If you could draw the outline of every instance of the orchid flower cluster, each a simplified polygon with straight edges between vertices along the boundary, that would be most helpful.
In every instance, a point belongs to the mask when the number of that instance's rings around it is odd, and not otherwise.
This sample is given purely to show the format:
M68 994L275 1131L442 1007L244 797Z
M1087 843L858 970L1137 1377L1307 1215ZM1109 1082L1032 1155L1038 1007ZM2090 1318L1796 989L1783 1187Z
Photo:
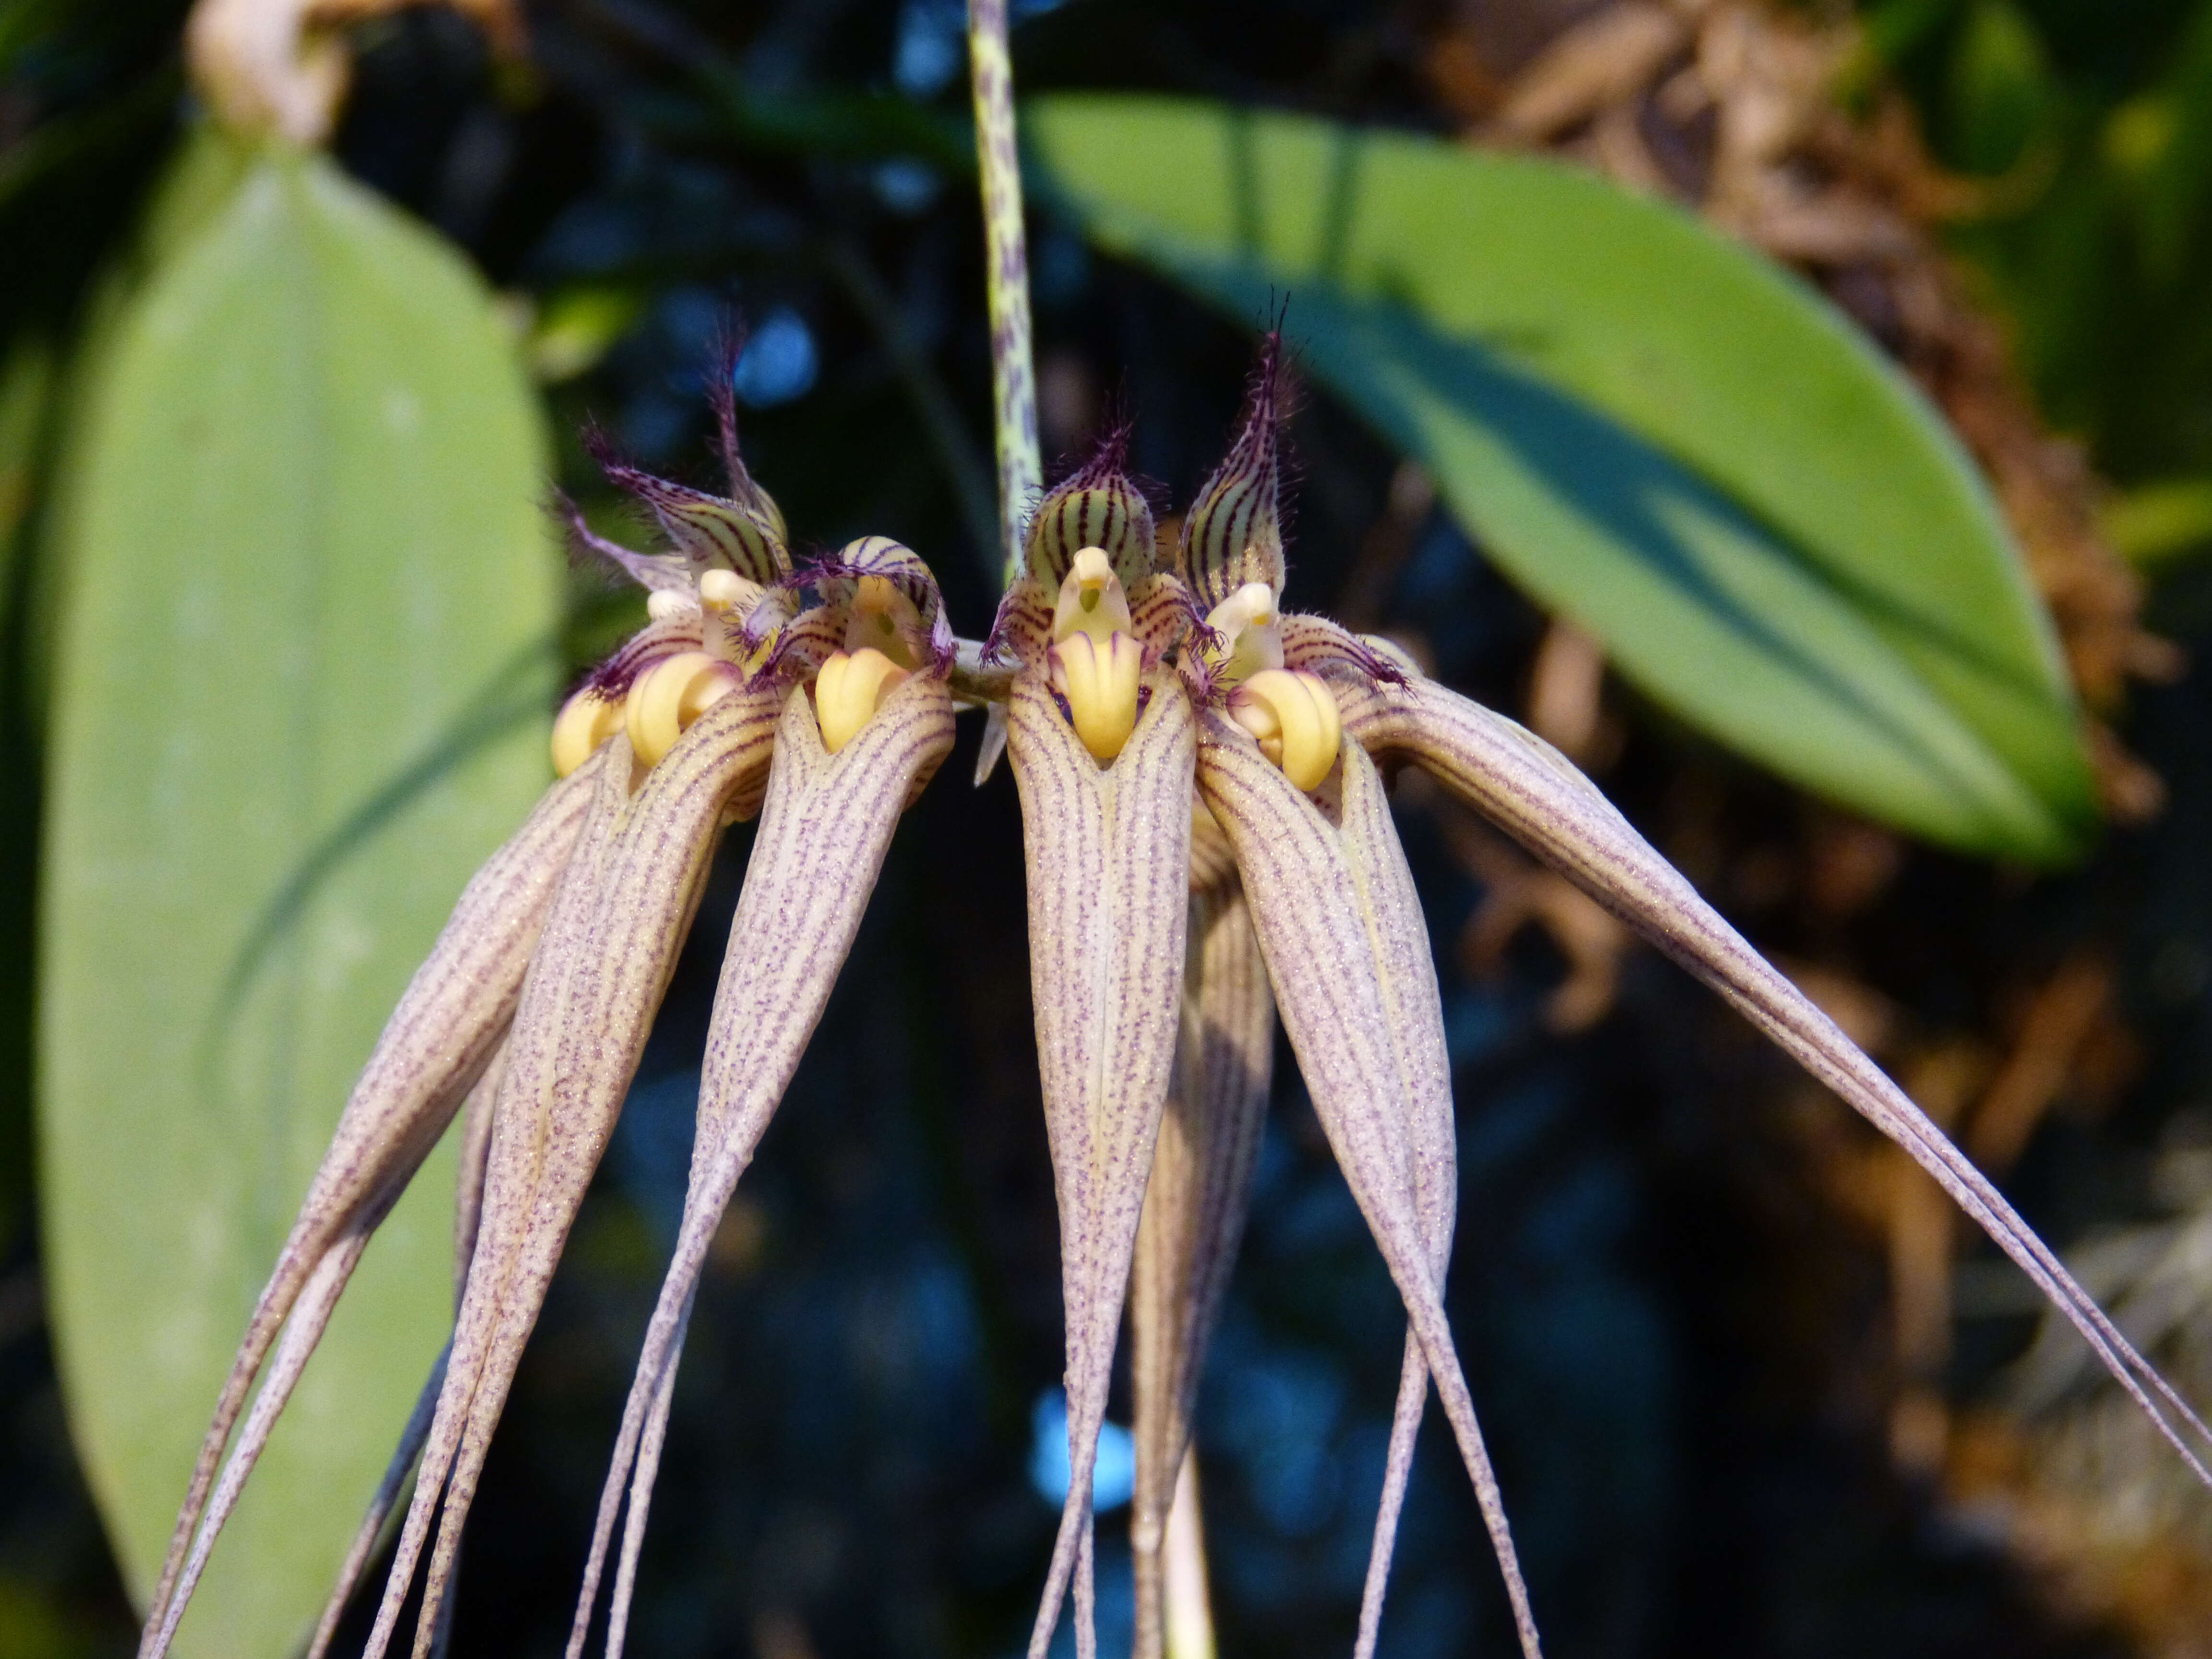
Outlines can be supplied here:
M641 1352L600 1505L568 1652L580 1656L613 1556L607 1652L619 1654L685 1328L712 1237L820 1018L900 817L952 747L957 709L988 706L1017 784L1023 817L1037 1049L1060 1218L1071 1481L1029 1650L1041 1659L1071 1593L1080 1659L1095 1655L1091 1479L1119 1330L1129 1323L1138 1474L1133 1516L1139 1655L1163 1651L1163 1536L1189 1444L1196 1384L1242 1230L1279 1018L1324 1131L1404 1302L1409 1326L1358 1645L1370 1653L1416 1432L1433 1382L1491 1534L1526 1655L1538 1653L1536 1626L1443 1300L1457 1202L1453 1107L1438 988L1419 902L1388 805L1386 769L1417 765L1700 977L1929 1170L2066 1316L2202 1479L2204 1426L1982 1175L1844 1033L1736 934L1562 756L1517 725L1427 678L1392 644L1282 609L1279 359L1271 336L1231 447L1166 550L1116 434L1028 515L1022 566L984 642L955 638L927 567L903 545L874 536L795 568L781 514L739 459L727 390L718 399L729 494L705 494L599 458L666 532L667 551L633 553L571 520L576 541L648 590L648 622L567 701L551 738L556 782L471 882L368 1060L250 1323L204 1443L145 1630L143 1659L164 1654L215 1542L371 1234L455 1117L462 1146L454 1331L362 1526L310 1651L318 1659L420 1460L367 1654L383 1656L427 1553L416 1656L437 1639L462 1527L523 1348L638 1063L724 825L759 817L706 1036L693 1162L679 1236Z

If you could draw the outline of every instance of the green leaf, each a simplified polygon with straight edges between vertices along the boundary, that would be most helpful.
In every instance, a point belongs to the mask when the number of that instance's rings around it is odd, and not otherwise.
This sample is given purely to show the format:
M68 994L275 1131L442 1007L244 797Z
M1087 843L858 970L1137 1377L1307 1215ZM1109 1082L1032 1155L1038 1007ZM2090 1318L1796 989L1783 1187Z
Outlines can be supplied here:
M468 874L520 818L545 782L544 715L559 572L538 508L546 452L539 416L484 289L453 251L314 156L264 153L186 216L117 317L68 460L58 562L63 585L41 926L40 1157L50 1301L73 1433L135 1598L148 1595L219 1382L356 1070ZM438 1158L381 1230L232 1522L182 1630L184 1653L282 1659L304 1635L450 1321L451 1159Z
M1445 502L1495 560L1540 602L1572 615L1603 639L1622 674L1692 724L1832 799L1960 848L2053 861L2079 850L2096 815L2076 710L2050 628L1986 489L1939 416L1850 325L1800 282L1677 210L1564 166L1308 119L1176 100L1068 95L1035 101L1024 127L1039 185L1107 249L1141 262L1249 322L1287 293L1289 334L1301 364L1433 474Z

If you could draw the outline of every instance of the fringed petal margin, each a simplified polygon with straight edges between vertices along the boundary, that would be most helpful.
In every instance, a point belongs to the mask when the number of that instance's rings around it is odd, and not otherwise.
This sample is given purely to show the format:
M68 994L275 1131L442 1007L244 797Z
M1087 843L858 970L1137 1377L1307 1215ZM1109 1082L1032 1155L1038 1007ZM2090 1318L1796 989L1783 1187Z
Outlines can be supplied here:
M555 890L597 791L602 763L596 759L551 787L520 830L487 861L465 890L438 941L402 996L342 1114L333 1139L253 1312L203 1443L142 1637L141 1659L165 1654L209 1553L331 1314L368 1238L391 1208L486 1066L510 1023ZM281 1327L286 1354L254 1402L255 1419L226 1465L223 1450ZM219 1466L228 1498L208 1507Z
M607 763L613 798L594 857L579 855L556 901L517 1011L493 1124L477 1238L440 1400L366 1659L382 1659L435 1515L439 1520L413 1650L416 1659L428 1652L483 1457L562 1248L628 1088L695 908L720 827L732 802L767 765L774 737L776 702L769 695L737 691L708 708L626 800L613 777L630 766L626 737L611 739Z
M1399 687L1336 684L1347 731L1370 750L1409 758L1718 993L1771 1039L1922 1164L2066 1316L2202 1481L2212 1486L2212 1474L2184 1431L2212 1443L2203 1419L2141 1354L1985 1176L1869 1058L1728 924L1565 757L1511 720L1423 678Z
M726 1207L801 1058L854 938L901 812L949 752L955 732L951 706L941 679L921 674L901 684L836 756L826 752L806 690L793 690L784 708L766 799L733 923L707 1037L690 1183L674 1255L646 1338L601 1502L568 1651L573 1659L582 1654L626 1479L629 1504L607 1635L610 1659L618 1656L686 1324L708 1249Z
M1091 757L1040 676L1018 679L1010 701L1009 752L1022 805L1036 1021L1045 1109L1060 1218L1071 1479L1045 1591L1028 1649L1031 1659L1042 1659L1073 1573L1078 1659L1095 1659L1091 1482L1125 1292L1176 1045L1186 939L1194 727L1192 708L1180 680L1170 673L1153 678L1149 703L1121 752L1104 767Z
M1382 786L1366 754L1347 742L1342 749L1341 828L1261 754L1250 737L1220 712L1208 709L1201 718L1197 775L1200 793L1234 847L1285 1027L1325 1132L1395 1279L1465 1460L1505 1582L1524 1656L1537 1659L1540 1644L1500 1497L1444 1314L1417 1164L1425 1134L1412 1121L1424 1083L1420 1069L1409 1076L1401 1051L1442 1037L1411 1028L1424 1018L1421 995L1409 992L1393 907L1411 883L1384 815L1379 844L1370 829Z
M1146 1188L1130 1289L1131 1374L1134 1402L1135 1483L1131 1522L1134 1573L1136 1659L1162 1659L1167 1634L1164 1543L1191 1437L1191 1415L1205 1354L1242 1237L1270 1082L1274 1032L1274 1005L1241 885L1232 873L1190 895L1182 1018L1173 1076Z

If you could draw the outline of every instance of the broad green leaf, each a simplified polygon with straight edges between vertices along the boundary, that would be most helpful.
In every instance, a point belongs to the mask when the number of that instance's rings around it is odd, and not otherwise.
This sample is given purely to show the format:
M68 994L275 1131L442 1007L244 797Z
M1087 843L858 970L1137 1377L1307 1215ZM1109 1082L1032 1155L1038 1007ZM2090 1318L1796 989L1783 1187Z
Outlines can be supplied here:
M148 1595L221 1378L355 1073L468 874L526 811L546 778L542 714L559 574L538 508L546 451L538 415L486 293L453 252L314 156L266 153L167 241L115 319L67 465L42 926L40 1155L52 1308L72 1430L134 1597ZM311 1621L450 1319L450 1164L441 1157L382 1228L226 1534L182 1632L185 1653L282 1659Z
M1288 334L1301 364L1432 473L1450 510L1534 597L1591 628L1626 678L1696 726L1828 798L1958 848L2050 861L2078 851L2095 817L2077 714L2049 625L1980 477L1938 416L1848 323L1801 283L1676 210L1567 167L1302 118L1175 100L1066 95L1029 106L1024 134L1040 185L1106 249L1139 261L1249 321L1288 295Z

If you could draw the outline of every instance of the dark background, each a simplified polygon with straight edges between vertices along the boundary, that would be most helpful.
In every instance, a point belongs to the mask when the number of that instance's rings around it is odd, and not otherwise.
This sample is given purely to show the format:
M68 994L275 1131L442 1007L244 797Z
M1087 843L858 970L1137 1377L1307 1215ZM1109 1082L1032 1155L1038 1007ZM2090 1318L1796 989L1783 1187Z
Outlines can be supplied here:
M1898 1402L1917 1386L1966 1411L1993 1410L2031 1315L1970 1318L1933 1382L1900 1361L1879 1146L1671 967L1631 951L1595 1023L1564 1034L1547 1015L1573 957L1541 926L1486 951L1479 918L1527 872L1462 812L1408 788L1400 817L1436 940L1459 1100L1462 1209L1449 1302L1554 1656L2107 1655L2162 1650L2127 1597L2067 1594L2067 1572L1967 1492L1955 1455L1929 1468L1898 1455ZM720 1235L685 1358L632 1628L641 1655L1006 1655L1024 1638L1056 1517L1030 1478L1035 1410L1060 1370L1055 1224L1030 1035L1018 823L1008 777L969 790L975 726L906 823L827 1018ZM557 0L528 9L529 62L494 63L471 25L431 10L366 27L337 151L349 167L442 229L548 317L586 290L629 319L601 359L550 386L568 488L605 502L572 437L588 414L649 466L711 484L702 375L732 309L757 332L740 376L747 456L807 547L889 532L933 561L962 632L980 634L995 599L980 231L963 161L961 10L942 0L815 0L765 6ZM2153 1155L2212 1113L2212 679L2191 672L2115 711L2168 798L2075 872L2040 879L1905 847L1764 778L1612 687L1605 787L1764 946L1844 975L1913 1030L2011 1042L2029 989L2087 950L2111 965L2110 1064L2069 1081L2008 1176L2013 1195L2057 1244L2156 1212ZM1947 169L2025 184L2010 204L1949 233L1979 302L2011 329L2042 409L2123 484L2212 469L2212 321L2191 197L2172 254L2144 255L2105 166L2115 111L2187 74L2210 11L2171 1L2033 0L2034 73L1978 91L1980 8L1923 3L1873 13L1869 83L1903 92ZM1206 1377L1198 1431L1224 1653L1340 1654L1350 1645L1404 1327L1395 1295L1283 1050L1246 1249ZM557 1652L620 1403L679 1206L711 975L744 863L736 830L521 1374L467 1533L456 1652ZM71 328L185 112L173 4L21 0L0 21L0 328ZM1163 88L1443 131L1456 127L1430 59L1450 30L1536 43L1577 7L1068 3L1016 19L1022 84ZM1547 625L1340 407L1306 393L1291 423L1291 605L1415 635L1450 684L1518 712ZM0 1659L127 1652L133 1624L68 1449L40 1311L27 1084L27 961L0 967ZM1223 447L1261 319L1224 320L1040 219L1032 245L1047 452L1073 456L1113 408L1135 417L1134 465L1180 505ZM1393 1659L1511 1651L1502 1595L1449 1437L1434 1421L1422 1441L1383 1636ZM36 819L35 702L10 694L4 866L11 940L27 923ZM2150 620L2201 659L2212 638L2212 585L2183 553L2154 592ZM1127 1557L1118 1515L1101 1523L1104 1651L1127 1646ZM571 657L587 663L635 613L580 577ZM7 641L11 684L34 641Z

